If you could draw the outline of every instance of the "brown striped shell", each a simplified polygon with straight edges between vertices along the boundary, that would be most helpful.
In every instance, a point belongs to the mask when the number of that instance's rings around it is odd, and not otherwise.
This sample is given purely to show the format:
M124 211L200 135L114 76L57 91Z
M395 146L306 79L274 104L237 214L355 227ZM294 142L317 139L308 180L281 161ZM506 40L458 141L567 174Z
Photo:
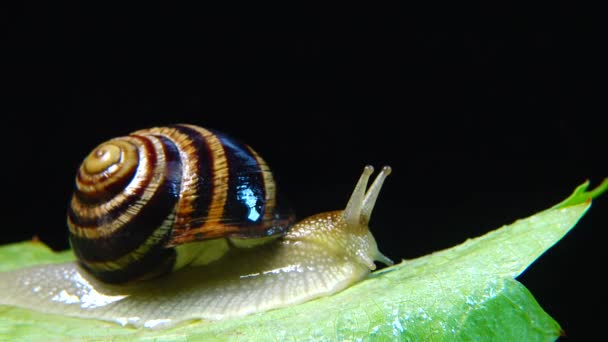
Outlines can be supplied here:
M250 147L222 133L191 125L174 125L137 131L127 136L112 139L99 145L84 160L77 173L76 188L69 206L68 219L70 243L81 264L99 279L113 283L153 277L184 266L196 259L196 255L179 256L181 246L201 241L215 241L223 238L256 239L280 235L286 231L294 221L293 213L278 200L274 178L269 168L262 158ZM210 244L200 244L199 248L207 248Z

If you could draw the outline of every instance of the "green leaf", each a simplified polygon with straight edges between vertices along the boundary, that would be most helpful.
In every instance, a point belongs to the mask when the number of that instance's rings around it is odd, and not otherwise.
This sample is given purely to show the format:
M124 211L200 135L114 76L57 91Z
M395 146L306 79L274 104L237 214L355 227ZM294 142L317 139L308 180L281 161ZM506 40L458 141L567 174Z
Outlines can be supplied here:
M442 341L463 340L555 340L560 334L560 327L539 305L525 287L514 279L536 259L566 234L586 212L591 204L590 198L596 197L608 188L606 180L597 190L586 192L588 183L579 186L569 198L554 207L454 247L419 258L405 261L372 274L370 278L335 295L291 307L248 316L243 318L212 323L194 322L166 330L139 330L110 323L45 314L13 307L0 306L0 340L54 340L77 339L148 340L179 341L194 339L213 341L234 340L424 340ZM69 252L55 253L39 243L26 242L0 247L1 272L38 263L60 262L73 258Z
M602 181L602 183L593 190L587 192L587 189L590 183L588 180L576 188L574 192L567 198L563 201L551 208L552 209L557 209L581 203L597 197L608 189L608 177Z
M3 272L35 265L64 262L69 261L74 259L72 252L68 250L56 253L51 251L47 246L40 242L25 242L23 243L19 243L7 245L0 247L0 260L3 260L0 264L0 272Z

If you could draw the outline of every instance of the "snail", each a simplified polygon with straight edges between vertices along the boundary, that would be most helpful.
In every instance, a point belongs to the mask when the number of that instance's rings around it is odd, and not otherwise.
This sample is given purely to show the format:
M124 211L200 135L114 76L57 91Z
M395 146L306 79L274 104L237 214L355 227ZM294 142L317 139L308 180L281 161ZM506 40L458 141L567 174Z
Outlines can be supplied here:
M367 189L373 167L365 166L345 209L320 213L296 222L294 213L279 195L272 172L260 155L247 145L221 132L192 125L178 124L141 130L102 143L85 158L77 173L75 190L67 214L70 244L77 258L77 262L43 265L0 273L0 305L16 306L53 314L109 321L138 327L161 328L192 320L221 320L293 305L336 293L364 279L376 266L375 261L389 265L393 262L380 252L368 226L372 211L383 183L392 170L386 165Z

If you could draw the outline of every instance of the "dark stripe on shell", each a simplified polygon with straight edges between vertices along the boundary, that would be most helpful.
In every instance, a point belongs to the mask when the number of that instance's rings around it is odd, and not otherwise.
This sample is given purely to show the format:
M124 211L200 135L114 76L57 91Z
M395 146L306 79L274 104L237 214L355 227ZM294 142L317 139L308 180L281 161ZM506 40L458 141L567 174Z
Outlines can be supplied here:
M266 194L264 180L260 166L254 155L249 150L247 146L233 138L218 132L214 132L221 142L224 147L225 153L228 163L228 192L222 220L223 224L229 224L241 226L258 225L262 223L264 218L265 210L272 210L275 208L266 208Z
M94 204L105 202L124 190L126 186L130 183L134 176L137 168L132 168L125 176L120 179L115 180L101 192L97 192L93 194L88 194L77 190L73 193L80 202L93 205ZM82 180L80 174L81 170L77 176L79 180L83 184L92 184ZM103 181L104 180L108 177L104 177ZM118 166L122 168L122 165Z
M197 170L193 170L198 177L195 191L197 198L192 201L191 205L193 210L183 223L183 228L188 228L190 222L194 219L199 222L202 219L208 217L210 204L211 205L213 189L213 155L203 135L199 132L189 127L181 125L170 126L189 138L192 142L192 147L197 151L188 157L192 158L196 158L196 166Z
M141 258L136 261L117 270L108 271L106 270L100 271L91 269L85 264L80 263L99 279L107 283L123 283L131 281L152 278L172 271L176 258L176 253L175 249L163 248L168 239L164 239L156 245Z
M179 197L179 189L181 182L181 163L177 147L166 138L162 138L167 162L166 176L162 181L155 193L132 220L127 223L112 235L91 240L86 238L70 234L70 241L76 255L85 262L109 262L117 259L137 249L156 231L173 211Z
M100 226L104 225L117 219L123 212L136 203L143 193L145 188L143 185L142 187L136 188L134 192L125 198L120 204L120 205L106 212L100 217L88 217L80 216L71 205L68 208L68 216L75 225L87 229L95 229ZM84 201L79 197L76 198L80 203L91 206L103 204L104 203L92 203Z

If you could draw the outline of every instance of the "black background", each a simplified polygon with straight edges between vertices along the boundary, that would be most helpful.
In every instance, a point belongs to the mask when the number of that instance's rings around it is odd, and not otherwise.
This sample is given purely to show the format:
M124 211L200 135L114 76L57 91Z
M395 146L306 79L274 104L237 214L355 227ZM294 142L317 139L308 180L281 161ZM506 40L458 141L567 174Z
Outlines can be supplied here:
M489 9L487 14L462 16L470 9L459 8L444 17L431 12L395 11L393 16L349 15L319 17L305 14L266 17L238 15L209 16L195 10L132 9L30 8L6 12L3 46L2 171L4 202L1 243L39 237L55 249L67 248L65 214L76 169L83 157L101 141L145 127L181 122L191 123L224 131L252 145L270 164L286 197L290 199L299 217L343 207L364 165L391 165L394 171L383 189L371 223L381 249L394 260L413 258L446 248L554 205L586 179L597 185L608 173L603 165L606 150L605 125L600 122L605 114L602 68L605 61L600 52L605 39L597 32L598 22L578 8L557 6L538 9ZM577 227L519 277L541 304L564 327L570 341L601 330L593 322L605 305L601 275L605 258L602 239L607 221L608 198L599 198Z

